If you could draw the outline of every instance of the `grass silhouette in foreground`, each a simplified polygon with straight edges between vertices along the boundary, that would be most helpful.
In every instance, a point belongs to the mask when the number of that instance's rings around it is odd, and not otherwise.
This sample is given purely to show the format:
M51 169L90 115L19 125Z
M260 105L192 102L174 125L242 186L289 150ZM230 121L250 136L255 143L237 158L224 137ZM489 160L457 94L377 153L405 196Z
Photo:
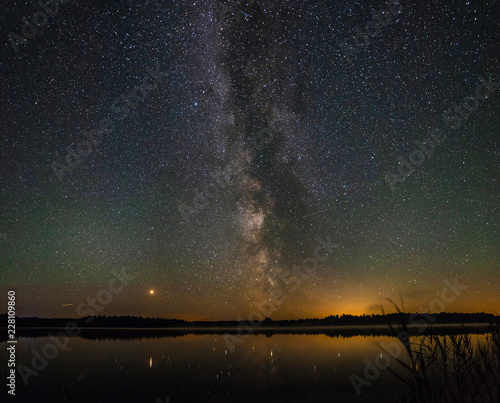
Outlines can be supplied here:
M449 403L463 402L500 403L500 388L497 384L500 380L500 323L491 323L484 341L474 344L471 335L462 328L461 334L451 334L443 337L432 333L432 328L424 335L410 338L406 322L402 320L396 325L388 322L390 329L403 345L408 356L408 364L397 358L396 360L408 373L406 379L390 368L387 370L408 385L408 394L398 397L398 401L402 403ZM399 313L402 313L397 305L389 299Z

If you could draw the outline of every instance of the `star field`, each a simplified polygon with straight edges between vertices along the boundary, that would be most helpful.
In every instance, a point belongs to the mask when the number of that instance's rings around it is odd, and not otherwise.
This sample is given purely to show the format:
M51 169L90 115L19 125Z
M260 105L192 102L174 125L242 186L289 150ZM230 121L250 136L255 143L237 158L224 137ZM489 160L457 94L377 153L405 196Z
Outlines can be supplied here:
M280 1L112 1L72 1L64 5L35 36L13 47L8 33L22 37L23 18L41 10L35 3L9 1L0 20L5 43L0 53L1 201L0 236L0 293L16 289L19 315L72 317L76 306L108 284L112 270L125 270L136 277L101 314L214 319L234 319L254 311L255 301L272 301L273 290L279 289L287 296L283 303L274 302L273 318L322 317L333 314L379 313L382 298L403 299L405 309L414 310L436 297L446 280L457 279L470 287L445 311L500 312L499 142L500 82L498 1L419 3L399 2L400 8L365 45L346 57L342 42L357 43L353 35L366 27L388 3ZM282 274L314 254L318 237L336 246L290 291ZM404 178L404 162L437 127L446 138ZM470 114L463 106L479 85L485 97ZM462 124L453 129L458 115Z

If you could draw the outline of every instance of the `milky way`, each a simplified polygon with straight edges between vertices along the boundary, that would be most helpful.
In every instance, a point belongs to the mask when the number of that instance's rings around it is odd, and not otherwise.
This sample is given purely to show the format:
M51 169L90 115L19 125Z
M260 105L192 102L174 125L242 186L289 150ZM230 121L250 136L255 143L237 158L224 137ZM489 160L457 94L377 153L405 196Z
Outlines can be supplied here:
M16 288L20 315L75 316L74 307L108 283L112 271L125 269L137 276L119 300L102 313L233 319L253 311L256 301L272 301L276 318L380 312L378 305L383 298L403 299L409 310L432 299L446 280L458 279L471 287L447 311L499 310L499 149L498 145L500 92L498 2L401 3L397 13L378 14L388 3L280 1L119 2L110 4L89 0L66 4L36 36L18 45L17 54L9 40L9 32L22 36L23 17L32 15L38 6L17 1L1 19L6 46L1 50L2 204L0 248L3 256L0 292ZM430 137L437 127L445 138L412 169L407 159L420 158L418 143ZM462 105L479 84L488 94L469 114ZM369 41L351 52L344 46L355 46L373 21L383 25ZM288 271L313 260L317 262L290 288ZM332 250L324 261L313 257L322 241ZM455 112L462 121L461 127L451 128ZM287 297L277 302L272 293L278 289Z
M300 96L300 80L311 81L296 62L301 52L296 43L298 30L306 27L307 23L299 23L292 18L291 8L278 5L268 8L257 3L240 7L235 3L208 3L192 11L200 36L194 50L192 73L193 79L202 88L198 104L206 119L200 135L211 140L211 161L231 162L224 172L229 178L229 187L237 201L224 208L224 219L231 223L238 246L234 250L234 258L237 263L230 282L234 284L245 284L249 286L248 298L263 300L275 284L275 271L283 264L277 256L294 257L296 245L285 240L279 244L265 236L273 226L285 236L293 236L293 229L302 224L296 212L305 211L306 198L312 196L301 179L295 159L297 154L308 155L299 145L307 140L300 126L306 111ZM257 134L267 133L266 137Z

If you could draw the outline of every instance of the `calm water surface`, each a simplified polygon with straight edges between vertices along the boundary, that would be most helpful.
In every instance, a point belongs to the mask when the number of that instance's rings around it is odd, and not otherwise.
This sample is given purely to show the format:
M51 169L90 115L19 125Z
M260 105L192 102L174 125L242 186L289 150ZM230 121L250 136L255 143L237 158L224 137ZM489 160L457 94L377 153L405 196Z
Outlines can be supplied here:
M352 373L362 376L365 366L363 359L372 360L381 353L379 342L388 342L396 339L384 336L356 336L348 338L298 334L251 335L231 353L221 335L213 334L126 340L118 339L97 340L78 337L70 338L67 347L36 376L29 377L29 386L24 386L21 377L17 374L17 402L154 402L159 397L164 402L168 395L171 403L188 402L395 402L397 393L405 393L404 385L386 370L369 386L362 389L362 396L357 396L349 379ZM50 340L45 337L35 338L20 338L17 344L17 364L31 365L31 348L41 351ZM6 343L0 343L4 355ZM397 363L390 367L398 370Z

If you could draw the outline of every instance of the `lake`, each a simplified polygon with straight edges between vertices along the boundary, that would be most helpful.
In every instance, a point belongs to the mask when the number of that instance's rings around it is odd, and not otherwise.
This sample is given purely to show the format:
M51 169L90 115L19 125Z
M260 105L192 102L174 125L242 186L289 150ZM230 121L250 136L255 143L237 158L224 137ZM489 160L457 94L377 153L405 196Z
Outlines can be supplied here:
M277 334L251 334L231 352L221 334L193 334L135 339L99 339L76 337L69 338L66 348L58 353L37 376L28 376L28 386L24 385L21 376L17 373L16 401L29 402L148 402L157 403L169 397L171 403L186 402L396 402L396 394L405 392L404 385L385 369L369 385L361 387L361 395L357 396L349 377L352 373L362 377L365 366L364 359L374 363L377 356L381 363L390 356L381 349L380 344L398 340L388 336L332 336L324 334ZM17 365L31 366L33 348L40 353L51 340L47 337L19 338L16 353ZM390 368L400 370L399 365L392 360ZM1 342L1 354L5 354L6 342Z

